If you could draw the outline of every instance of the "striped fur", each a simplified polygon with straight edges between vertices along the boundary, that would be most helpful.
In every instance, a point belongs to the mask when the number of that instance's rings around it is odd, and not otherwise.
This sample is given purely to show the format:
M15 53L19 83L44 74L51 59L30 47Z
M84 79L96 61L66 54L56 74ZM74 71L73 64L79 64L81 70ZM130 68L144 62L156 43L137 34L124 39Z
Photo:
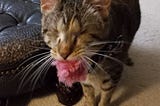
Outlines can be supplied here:
M130 62L128 58L128 50L130 46L135 34L138 29L140 22L140 17L139 0L78 0L56 0L50 1L42 0L41 5L43 15L42 24L42 31L45 43L51 48L51 54L54 59L62 60L67 59L65 60L81 59L86 62L87 67L89 71L88 76L86 81L82 83L84 91L84 95L88 95L85 89L92 87L94 88L94 97L92 93L93 103L87 106L107 106L109 103L113 92L116 86L120 79L123 68L123 62ZM135 1L133 4L129 4L129 1Z

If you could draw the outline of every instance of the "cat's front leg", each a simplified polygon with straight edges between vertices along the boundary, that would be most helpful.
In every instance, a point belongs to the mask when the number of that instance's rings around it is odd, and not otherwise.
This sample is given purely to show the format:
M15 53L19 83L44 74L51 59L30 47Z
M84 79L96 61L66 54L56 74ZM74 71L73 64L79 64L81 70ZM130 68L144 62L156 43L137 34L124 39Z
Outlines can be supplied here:
M82 105L83 102L83 106L109 106L112 95L115 88L115 86L112 82L111 79L107 78L109 77L104 76L102 76L106 74L101 75L103 74L100 75L100 76L97 74L95 76L93 75L92 77L88 77L92 79L89 81L92 81L91 85L89 84L84 83L82 84L84 96L83 97L81 100L80 106ZM96 79L98 80L93 80L92 78ZM98 75L98 77L96 76Z
M83 94L84 94L81 100L76 106L95 106L96 102L95 101L95 97L94 88L92 86L84 84L82 84L83 90Z
M101 90L100 94L100 98L101 98L98 104L98 106L109 106L113 92L114 92L119 81L121 77L121 74L123 70L123 65L120 64L116 62L110 62L111 64L109 65L109 62L108 64L110 67L107 69L106 67L106 70L108 74L109 77L105 76L104 77L101 84L100 88ZM103 77L101 74L101 78Z
M115 86L112 84L111 83L109 89L107 84L106 88L101 87L100 100L98 104L98 106L109 106L111 99ZM109 83L110 83L110 82L109 81ZM104 85L103 84L103 86L104 86Z
M115 87L110 76L107 72L100 70L95 73L90 73L88 76L87 80L85 84L83 84L83 88L84 96L88 96L87 99L88 100L93 102L91 104L93 105L85 105L88 106L108 106L110 102L111 97L114 90L113 90ZM93 91L91 92L91 89L89 89L90 87L94 89L92 89Z

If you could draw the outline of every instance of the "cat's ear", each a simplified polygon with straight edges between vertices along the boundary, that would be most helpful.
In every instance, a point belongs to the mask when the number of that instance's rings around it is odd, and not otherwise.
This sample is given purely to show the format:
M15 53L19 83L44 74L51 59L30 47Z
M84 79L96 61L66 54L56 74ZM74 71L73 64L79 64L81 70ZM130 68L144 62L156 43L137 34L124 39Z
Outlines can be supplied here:
M94 6L95 6L95 8L99 11L101 15L105 17L108 16L111 4L111 0L84 0L85 2L90 4Z
M60 0L41 0L41 10L43 14L44 12L44 14L49 12L50 11L54 9L59 1Z

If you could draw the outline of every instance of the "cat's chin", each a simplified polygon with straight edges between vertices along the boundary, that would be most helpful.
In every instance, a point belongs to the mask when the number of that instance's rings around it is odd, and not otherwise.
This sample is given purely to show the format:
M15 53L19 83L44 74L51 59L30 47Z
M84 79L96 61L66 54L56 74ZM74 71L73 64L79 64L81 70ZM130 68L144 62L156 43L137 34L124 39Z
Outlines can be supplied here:
M59 82L61 82L65 84L66 86L71 87L72 87L73 84L77 82L85 81L87 76L88 71L84 63L84 61L80 60L74 60L70 61L66 60L57 60L53 62L52 65L55 66L56 66L57 70L57 76L59 80Z

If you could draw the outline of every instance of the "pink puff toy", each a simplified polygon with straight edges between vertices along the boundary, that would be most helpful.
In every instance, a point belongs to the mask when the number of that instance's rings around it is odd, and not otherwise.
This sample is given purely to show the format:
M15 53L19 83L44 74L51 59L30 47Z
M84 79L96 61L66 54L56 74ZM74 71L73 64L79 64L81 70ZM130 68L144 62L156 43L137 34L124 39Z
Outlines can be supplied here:
M59 81L60 82L64 83L66 86L71 87L72 87L72 85L73 83L82 81L86 80L87 75L88 71L87 72L86 66L82 60L75 60L71 61L63 60L57 60L53 62L52 65L56 66L57 70L58 70L57 73L57 74Z

